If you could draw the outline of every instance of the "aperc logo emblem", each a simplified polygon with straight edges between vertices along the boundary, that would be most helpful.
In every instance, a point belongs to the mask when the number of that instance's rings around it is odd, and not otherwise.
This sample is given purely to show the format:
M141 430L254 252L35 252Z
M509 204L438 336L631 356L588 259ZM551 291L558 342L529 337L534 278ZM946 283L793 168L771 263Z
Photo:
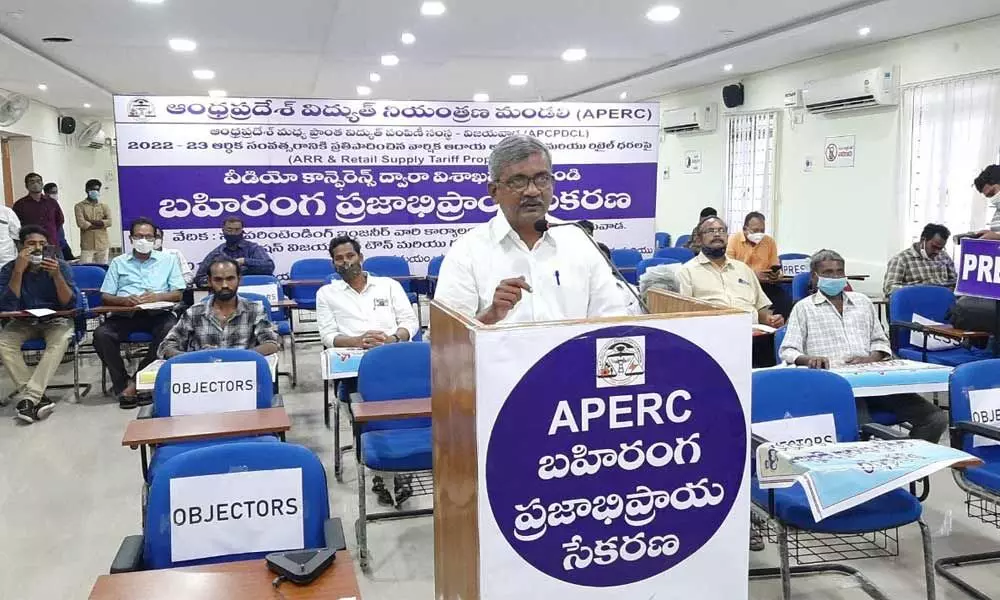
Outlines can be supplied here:
M601 388L641 385L645 385L645 337L641 336L597 340L596 373L596 387Z
M136 98L129 102L127 109L128 118L139 119L147 119L156 117L156 113L154 105L147 98Z

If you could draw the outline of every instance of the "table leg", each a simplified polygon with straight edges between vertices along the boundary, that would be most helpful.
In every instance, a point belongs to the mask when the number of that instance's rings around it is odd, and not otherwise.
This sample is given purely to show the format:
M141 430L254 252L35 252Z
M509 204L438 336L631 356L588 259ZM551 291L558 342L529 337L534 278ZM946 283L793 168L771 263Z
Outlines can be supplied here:
M140 445L142 478L144 482L148 481L148 469L147 446L145 445Z
M335 416L334 423L334 469L336 481L343 482L342 450L340 444L340 405L341 403L338 397L334 407Z
M324 405L324 421L325 425L329 430L330 426L330 409L329 386L329 380L324 379L324 391L323 395Z

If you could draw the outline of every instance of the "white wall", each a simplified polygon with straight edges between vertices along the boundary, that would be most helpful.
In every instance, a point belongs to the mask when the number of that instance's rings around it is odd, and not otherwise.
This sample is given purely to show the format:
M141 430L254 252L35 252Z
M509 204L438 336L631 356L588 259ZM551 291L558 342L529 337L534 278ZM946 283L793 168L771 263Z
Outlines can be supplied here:
M59 112L50 106L32 101L30 109L22 119L0 132L5 137L10 136L12 186L15 200L26 193L23 184L23 176L32 171L40 173L46 183L55 182L60 188L60 204L67 221L65 230L71 246L78 254L80 232L76 226L73 211L74 205L84 198L84 185L87 180L93 178L101 180L104 185L102 200L108 204L113 216L113 224L109 232L111 246L119 246L121 241L120 208L115 161L110 149L93 150L76 148L72 143L71 137L59 134L57 123ZM113 125L105 122L104 129L107 134L113 136ZM86 123L78 117L77 124L78 130Z
M806 115L803 123L793 126L783 112L780 127L776 205L767 227L775 234L781 252L811 252L824 247L838 249L848 262L848 271L869 273L874 277L859 287L860 291L879 291L886 261L906 244L900 230L900 196L896 189L899 170L899 110L881 109L836 116ZM785 91L803 88L808 81L845 75L873 67L898 65L902 85L1000 68L1000 17L845 52L841 52L745 77L746 104L736 111L780 109ZM722 210L724 203L725 116L721 117L717 132L690 136L666 136L660 148L661 171L669 165L670 179L661 179L658 186L657 229L676 235L691 232L701 208L710 205ZM826 136L856 135L857 160L855 168L825 169L821 160ZM721 83L661 97L662 108L670 109L717 101L722 109ZM701 150L704 166L701 174L683 174L684 151ZM810 173L804 172L803 162L808 155L818 163ZM971 179L983 165L970 165Z

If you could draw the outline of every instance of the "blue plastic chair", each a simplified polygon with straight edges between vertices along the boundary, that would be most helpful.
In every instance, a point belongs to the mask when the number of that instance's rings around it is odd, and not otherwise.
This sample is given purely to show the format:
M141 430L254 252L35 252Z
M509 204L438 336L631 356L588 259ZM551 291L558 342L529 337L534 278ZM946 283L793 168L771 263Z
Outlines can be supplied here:
M75 285L81 289L93 290L85 292L88 308L91 310L102 305L102 298L100 289L106 276L106 267L95 265L88 264L84 265L72 265L71 268Z
M622 274L626 281L634 285L638 283L638 278L635 269L643 257L639 251L634 249L612 249L610 258L613 264L621 270Z
M782 360L780 356L780 348L786 333L787 326L783 326L775 331L773 338L776 364L782 364Z
M665 232L656 232L654 239L654 248L656 249L670 247L671 237L669 233Z
M383 516L368 514L366 503L367 487L365 476L365 468L386 472L408 472L429 471L432 467L432 449L431 420L426 417L355 424L354 429L358 479L357 487L358 491L359 513L357 532L360 562L363 569L367 569L369 559L366 524ZM431 345L424 343L400 343L377 347L365 352L358 369L358 392L352 395L352 402L370 402L429 397L431 393ZM407 516L433 514L429 510L406 511Z
M297 385L297 360L295 348L295 336L290 311L282 308L275 308L268 302L270 320L274 323L280 336L288 338L291 357L292 369L290 377L294 389ZM241 278L241 286L253 286L272 285L276 287L278 300L285 300L285 295L283 287L274 275L248 275ZM279 375L289 376L288 372L280 372Z
M795 253L785 253L779 255L779 261L794 260L799 260L812 258L807 254Z
M242 349L214 349L185 353L167 360L158 371L154 385L153 400L149 414L152 418L172 417L170 388L172 368L177 364L252 362L256 365L256 409L272 408L275 403L270 369L265 357L253 351ZM224 443L277 441L277 437L270 435L236 438L224 438L206 441L185 442L161 445L156 448L146 469L144 475L148 481L154 480L161 466L167 461L174 457L197 448ZM210 413L215 411L205 410Z
M695 257L695 253L686 248L678 247L673 248L663 248L659 249L654 252L654 258L666 258L675 260L682 263L686 263L687 262Z
M637 279L640 279L647 269L654 266L670 264L677 264L681 261L669 258L661 258L653 257L655 258L643 259L636 266L636 271Z
M678 236L674 244L674 248L684 248L688 243L691 237L690 235L686 234L684 235Z
M297 260L292 265L289 272L289 278L293 281L324 280L335 271L332 261L324 258L310 258ZM298 309L315 310L316 306L316 294L321 285L307 284L290 286L289 296L298 304Z
M943 287L918 285L905 287L892 292L889 298L890 341L894 351L901 358L940 365L953 366L993 358L991 353L985 350L976 348L954 348L937 351L928 351L924 347L910 344L911 331L921 331L923 327L912 323L915 313L933 321L946 323L948 311L956 301L953 291Z
M87 333L87 316L89 312L89 307L86 295L80 291L78 286L74 284L73 289L76 301L75 305L76 315L74 319L74 328L71 340L71 346L73 354L73 384L49 384L46 389L72 389L74 393L73 400L78 403L82 397L87 395L93 387L89 382L81 384L79 375L80 365L80 345ZM35 338L24 341L21 348L22 352L43 353L47 347L44 338Z
M793 567L789 566L788 541L790 532L805 532L830 536L869 534L914 523L919 524L925 555L925 583L929 599L934 597L935 584L931 565L933 560L929 527L922 521L922 506L915 496L906 490L896 489L818 522L813 517L804 491L800 483L788 488L765 490L759 487L755 469L751 469L751 488L752 510L756 517L770 521L778 533L780 568L750 569L751 578L781 577L784 600L791 598L791 575L823 573L847 574L857 579L873 598L885 598L865 576L854 567L831 563ZM837 442L855 442L860 438L854 397L848 380L828 371L803 369L775 369L753 372L752 377L752 422L757 423L789 418L828 414L833 415ZM887 439L899 439L900 435L884 427L868 423L862 430L867 434ZM754 435L754 447L764 441Z
M444 258L444 255L433 257L428 266L428 277L438 277ZM428 296L433 299L437 283L436 279L432 280L428 279Z
M200 448L176 457L163 464L160 476L151 483L149 490L148 511L142 535L130 536L123 540L111 569L112 574L117 573L258 559L273 551L328 547L343 550L343 533L340 519L330 519L326 474L320 459L310 450L298 445L272 442L268 443L233 443ZM191 560L173 561L172 556L172 525L175 507L171 503L171 482L185 478L267 471L273 470L299 470L301 474L302 504L299 508L301 523L296 519L290 526L301 527L303 542L302 548L268 548L260 551L210 556ZM261 498L272 502L266 490L261 490Z
M1000 521L1000 445L985 445L976 447L973 442L975 434L1000 444L1000 428L995 425L973 420L969 393L976 390L1000 389L1000 360L989 359L957 366L951 374L949 383L951 446L980 458L983 462L983 466L953 470L953 475L957 485L965 492L968 515L994 527ZM1000 559L1000 551L994 551L941 558L935 564L935 571L975 598L991 598L989 594L976 588L949 570L964 564L979 564L992 563Z
M795 274L792 281L792 296L793 304L809 296L810 294L809 288L811 279L811 273L807 272Z
M407 295L411 304L414 304L418 302L417 294L412 291L411 280L408 279L411 275L409 264L405 258L397 256L376 256L365 259L363 266L364 270L374 275L384 277L397 278Z

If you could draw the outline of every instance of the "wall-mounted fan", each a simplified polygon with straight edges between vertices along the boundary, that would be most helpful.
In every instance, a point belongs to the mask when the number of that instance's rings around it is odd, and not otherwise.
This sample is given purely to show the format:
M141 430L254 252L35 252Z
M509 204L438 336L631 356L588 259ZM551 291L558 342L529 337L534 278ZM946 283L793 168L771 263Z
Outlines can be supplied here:
M99 149L104 148L106 136L102 130L102 125L100 121L94 121L87 124L77 135L76 142L78 147L85 148Z
M0 95L0 127L10 126L22 118L29 108L30 102L29 97L16 93L12 93L5 96Z

